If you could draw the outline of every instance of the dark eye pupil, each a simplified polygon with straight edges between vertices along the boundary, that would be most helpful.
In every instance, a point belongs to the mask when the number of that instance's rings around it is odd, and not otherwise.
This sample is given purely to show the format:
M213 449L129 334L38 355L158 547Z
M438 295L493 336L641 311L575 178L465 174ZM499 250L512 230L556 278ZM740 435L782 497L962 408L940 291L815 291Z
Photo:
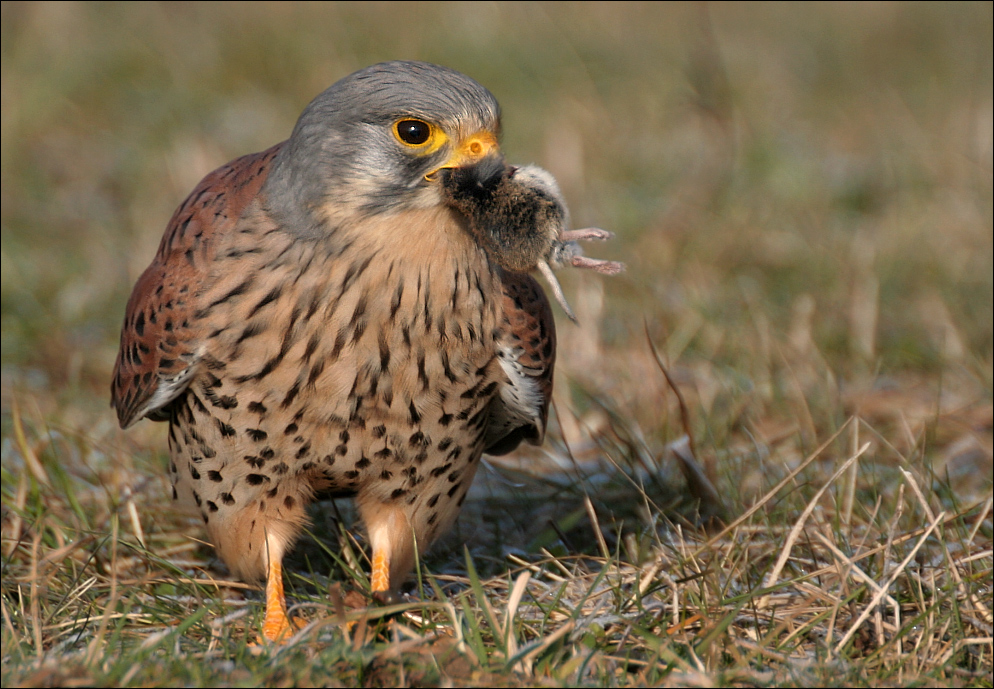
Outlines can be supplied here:
M405 120L397 123L397 129L399 137L406 143L413 145L417 145L424 144L430 136L431 131L429 125L424 122L416 120Z

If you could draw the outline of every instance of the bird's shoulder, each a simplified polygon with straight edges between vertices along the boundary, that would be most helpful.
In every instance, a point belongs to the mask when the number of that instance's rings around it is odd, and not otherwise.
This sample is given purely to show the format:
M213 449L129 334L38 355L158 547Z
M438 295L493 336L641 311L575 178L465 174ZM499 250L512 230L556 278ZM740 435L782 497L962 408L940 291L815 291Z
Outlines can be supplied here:
M506 378L493 402L485 444L486 452L493 455L503 455L513 450L524 440L536 445L543 442L552 394L554 368L556 356L556 328L551 308L545 293L537 281L528 274L505 271L501 278L503 327L497 344L499 360Z
M136 283L127 305L119 349L111 385L111 404L116 409L121 427L127 427L144 416L153 417L187 387L202 336L196 314L201 309L200 298L216 277L211 269L219 247L236 229L243 212L258 195L282 143L264 151L240 157L208 174L176 210L167 226L154 259Z

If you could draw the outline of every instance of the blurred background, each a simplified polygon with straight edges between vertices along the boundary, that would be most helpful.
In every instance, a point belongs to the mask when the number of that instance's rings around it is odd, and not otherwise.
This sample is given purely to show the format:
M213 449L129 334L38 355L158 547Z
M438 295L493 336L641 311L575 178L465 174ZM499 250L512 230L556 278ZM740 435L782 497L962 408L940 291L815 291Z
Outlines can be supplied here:
M353 70L391 58L441 63L475 77L497 96L504 110L504 151L511 162L540 164L558 177L577 227L600 226L618 237L587 252L628 263L628 272L614 279L576 271L561 276L581 326L560 320L560 351L554 428L542 458L568 447L576 460L612 445L659 462L684 429L650 341L686 397L698 452L718 487L744 502L768 485L766 457L790 465L857 413L876 433L870 455L881 466L912 456L925 461L964 498L989 495L991 480L992 298L992 7L990 3L726 4L592 3L2 3L2 190L2 409L4 500L24 463L12 437L15 408L39 454L95 486L149 479L164 495L164 427L146 422L123 435L108 406L108 387L125 303L172 213L203 175L233 158L287 138L301 109L319 92Z

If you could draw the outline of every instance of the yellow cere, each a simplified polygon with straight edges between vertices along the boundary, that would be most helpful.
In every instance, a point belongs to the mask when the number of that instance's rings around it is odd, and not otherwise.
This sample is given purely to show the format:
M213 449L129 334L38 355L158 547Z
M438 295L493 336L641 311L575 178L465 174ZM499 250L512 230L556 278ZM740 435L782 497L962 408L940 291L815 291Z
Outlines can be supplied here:
M441 169L454 168L475 163L490 153L499 149L499 145L496 137L491 131L481 130L459 141L447 162L425 175L427 179L431 179L433 175Z
M490 152L498 149L498 143L496 137L490 131L482 130L461 141L450 163L463 164L475 162L489 154Z

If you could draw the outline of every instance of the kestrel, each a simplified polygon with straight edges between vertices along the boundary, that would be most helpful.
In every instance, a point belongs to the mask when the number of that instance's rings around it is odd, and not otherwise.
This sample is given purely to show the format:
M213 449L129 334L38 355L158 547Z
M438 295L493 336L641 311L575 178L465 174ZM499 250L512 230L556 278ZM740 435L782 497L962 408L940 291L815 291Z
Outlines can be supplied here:
M621 265L582 257L574 240L607 237L600 229L566 231L566 206L552 176L536 167L509 167L499 153L500 111L494 96L477 82L451 69L420 62L387 62L361 70L335 83L307 106L287 141L227 164L205 177L171 218L153 262L139 279L128 302L110 393L122 428L144 417L167 422L173 496L195 505L221 558L240 579L267 581L263 635L276 640L289 630L280 563L306 521L306 506L318 496L353 494L372 549L371 589L380 599L394 596L415 560L455 520L483 453L505 454L524 441L541 444L545 431L556 350L555 324L544 291L527 272L538 268L551 279L558 299L570 313L550 268L569 264L614 273Z

